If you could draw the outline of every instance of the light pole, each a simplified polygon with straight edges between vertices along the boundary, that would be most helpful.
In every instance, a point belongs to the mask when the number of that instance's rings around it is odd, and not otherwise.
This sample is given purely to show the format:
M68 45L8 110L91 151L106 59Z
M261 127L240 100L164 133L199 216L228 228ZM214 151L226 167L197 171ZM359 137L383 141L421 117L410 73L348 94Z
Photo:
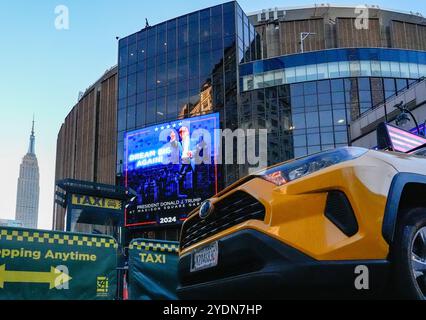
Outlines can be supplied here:
M301 32L300 35L300 41L301 49L301 53L304 53L304 39L305 41L307 37L311 35L316 35L316 33L310 32Z
M411 111L407 109L407 105L402 101L400 103L394 106L396 109L400 110L400 113L396 119L396 123L398 126L402 126L409 122L410 122L410 115L413 120L415 124L418 135L422 135L418 122L414 115Z

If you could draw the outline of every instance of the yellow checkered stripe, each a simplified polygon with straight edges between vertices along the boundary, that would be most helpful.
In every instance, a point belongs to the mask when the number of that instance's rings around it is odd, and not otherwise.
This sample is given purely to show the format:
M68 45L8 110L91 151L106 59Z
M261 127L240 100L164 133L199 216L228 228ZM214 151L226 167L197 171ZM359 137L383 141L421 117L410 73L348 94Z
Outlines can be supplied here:
M155 243L149 242L143 242L133 241L129 246L130 251L131 250L136 249L136 250L155 251L165 252L174 253L178 253L179 247L178 245L170 244Z
M0 229L0 240L34 243L69 245L91 247L118 248L117 242L112 238L108 238L85 236L80 235L52 233L31 231L20 230L16 230Z

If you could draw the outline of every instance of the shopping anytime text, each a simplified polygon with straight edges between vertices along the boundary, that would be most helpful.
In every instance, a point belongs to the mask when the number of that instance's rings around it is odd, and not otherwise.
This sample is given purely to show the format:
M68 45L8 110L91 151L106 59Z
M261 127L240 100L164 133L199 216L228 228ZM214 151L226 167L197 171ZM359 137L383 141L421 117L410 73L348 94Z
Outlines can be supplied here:
M57 260L65 262L68 261L81 261L94 262L97 260L97 256L95 254L91 254L81 253L77 251L73 252L58 252L51 250L46 251L43 255L42 251L34 250L30 250L23 248L18 249L0 249L0 259L27 259L38 260L42 259L49 260Z

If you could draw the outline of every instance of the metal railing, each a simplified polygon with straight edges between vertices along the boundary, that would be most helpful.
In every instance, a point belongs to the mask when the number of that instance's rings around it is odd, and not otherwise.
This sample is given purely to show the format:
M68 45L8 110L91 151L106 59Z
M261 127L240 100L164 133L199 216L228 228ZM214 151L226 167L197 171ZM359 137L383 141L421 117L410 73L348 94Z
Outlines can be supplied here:
M416 87L426 79L425 77L421 77L414 82L410 84L406 87L402 89L401 89L392 95L387 98L384 99L386 100L382 102L375 105L370 109L360 114L357 118L353 120L353 122L357 121L362 118L366 117L370 114L376 111L379 107L383 106L385 110L385 117L387 118L388 113L387 110L387 105L388 101L392 101L395 98L401 95L409 90L411 90Z

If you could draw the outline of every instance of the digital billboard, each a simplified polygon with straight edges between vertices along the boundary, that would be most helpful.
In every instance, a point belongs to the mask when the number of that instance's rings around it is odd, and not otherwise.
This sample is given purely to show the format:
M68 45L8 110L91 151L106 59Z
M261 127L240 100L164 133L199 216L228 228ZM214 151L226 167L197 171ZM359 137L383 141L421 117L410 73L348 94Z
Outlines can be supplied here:
M407 153L416 149L426 144L426 139L414 133L418 133L417 128L410 132L392 125L385 123L380 123L377 130L378 144L379 144L378 149L388 149L399 152Z
M185 220L188 214L205 200L218 192L218 171L216 158L218 154L219 138L219 113L178 120L125 133L125 184L137 192L137 197L127 209L125 215L126 226L161 225L177 224Z

